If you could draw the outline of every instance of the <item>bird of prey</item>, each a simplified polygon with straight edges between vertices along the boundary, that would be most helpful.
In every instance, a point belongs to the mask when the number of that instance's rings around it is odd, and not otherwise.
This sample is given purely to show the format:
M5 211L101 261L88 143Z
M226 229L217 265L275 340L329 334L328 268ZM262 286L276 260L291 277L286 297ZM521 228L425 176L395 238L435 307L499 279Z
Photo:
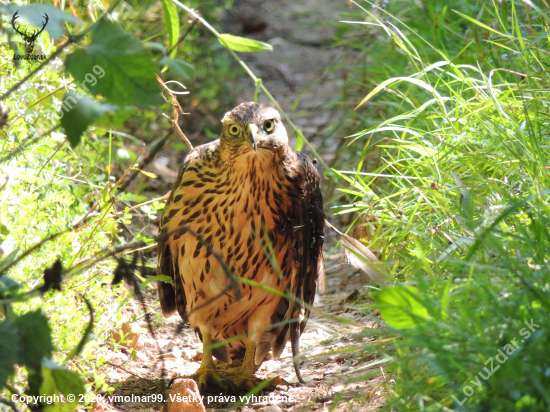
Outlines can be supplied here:
M230 364L233 357L242 360L242 366L230 382L240 390L249 390L256 385L255 371L270 350L276 359L281 353L287 341L291 341L295 372L301 380L297 358L299 353L299 338L305 327L317 287L324 289L324 265L322 252L325 220L317 170L308 157L289 147L287 133L278 111L270 107L252 102L242 104L225 114L222 120L223 130L220 139L193 149L184 161L161 218L158 241L158 274L170 277L174 285L158 280L158 292L163 314L166 318L178 311L180 316L188 321L203 342L203 359L199 369L194 376L203 392L209 384L227 388L227 381L222 378L211 357Z

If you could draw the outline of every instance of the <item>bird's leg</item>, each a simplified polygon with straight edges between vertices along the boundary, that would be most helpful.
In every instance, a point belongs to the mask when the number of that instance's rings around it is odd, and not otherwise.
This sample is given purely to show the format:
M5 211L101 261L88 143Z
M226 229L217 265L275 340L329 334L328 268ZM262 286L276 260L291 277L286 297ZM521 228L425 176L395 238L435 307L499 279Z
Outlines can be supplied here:
M251 333L248 338L247 346L242 365L233 382L239 390L245 390L247 393L257 386L261 381L254 376L255 368L254 359L258 335L257 333Z
M192 375L187 377L195 380L201 393L204 393L209 383L216 385L217 387L225 389L228 385L219 374L212 358L212 341L209 330L207 327L201 329L202 340L203 346L203 357L199 369Z
M255 357L256 347L259 335L256 333L252 333L249 337L245 354L241 368L233 380L233 382L238 391L243 391L250 392L259 385L262 384L262 388L266 390L274 390L278 384L288 384L278 376L274 378L264 381L258 378L254 374L259 366L255 365Z

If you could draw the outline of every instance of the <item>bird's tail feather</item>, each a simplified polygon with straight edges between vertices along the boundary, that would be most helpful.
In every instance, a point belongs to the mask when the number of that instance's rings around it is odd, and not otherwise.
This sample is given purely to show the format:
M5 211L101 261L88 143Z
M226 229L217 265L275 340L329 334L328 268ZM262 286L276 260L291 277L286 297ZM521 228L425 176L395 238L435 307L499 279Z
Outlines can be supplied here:
M347 261L357 269L364 271L371 279L373 281L382 287L389 280L387 276L377 270L375 266L368 263L369 262L376 263L380 260L366 247L358 240L341 232L329 223L326 219L325 224L335 232L339 240L344 247Z

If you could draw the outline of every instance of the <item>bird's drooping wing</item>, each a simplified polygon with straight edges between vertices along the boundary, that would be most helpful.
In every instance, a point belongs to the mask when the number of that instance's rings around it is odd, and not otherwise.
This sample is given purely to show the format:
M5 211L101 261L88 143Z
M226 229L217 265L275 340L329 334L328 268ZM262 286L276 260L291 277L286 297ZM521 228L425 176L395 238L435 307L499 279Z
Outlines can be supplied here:
M181 317L184 318L186 309L185 294L183 290L179 290L179 268L177 256L173 256L170 244L170 240L173 235L168 232L168 224L171 218L170 213L171 207L175 194L175 190L173 190L166 204L159 226L159 235L157 241L157 256L158 260L157 269L157 275L165 275L172 279L173 285L167 282L157 281L157 287L161 308L164 316L168 317L174 314L177 309ZM179 186L192 157L191 152L180 168L174 189Z
M323 210L322 196L319 185L320 179L319 174L315 167L307 157L298 153L302 171L300 185L302 192L302 201L300 206L296 208L295 215L297 230L295 241L295 255L297 270L296 288L293 292L295 296L307 305L313 305L317 284L322 293L325 288L325 277L323 253L325 218ZM304 330L311 310L297 301L297 305L301 310L301 321L289 324L290 330L290 337L295 370L298 380L303 383L299 368L299 337ZM300 313L295 310L295 314Z
M287 218L293 223L286 241L290 243L293 252L294 268L293 275L288 288L290 298L281 300L272 317L272 324L285 322L286 324L270 332L275 335L271 345L267 343L269 334L265 334L264 345L259 345L257 352L257 360L264 357L263 351L272 345L274 357L280 356L289 337L291 341L295 369L298 379L302 381L297 357L299 353L299 338L305 327L310 311L306 306L313 304L316 288L323 292L325 287L325 277L323 256L324 230L325 216L323 210L322 196L319 185L320 177L315 167L309 159L300 153L296 153L292 162L292 174L286 178L292 183L295 194L295 205Z
M304 155L298 152L298 159L300 160L302 172L299 184L302 192L302 201L300 206L296 208L295 217L297 223L295 243L295 247L298 252L295 256L297 269L297 288L294 294L307 305L312 305L314 300L316 288L323 292L325 288L325 278L323 252L325 220L325 215L323 211L323 201L320 189L320 176L312 162ZM303 319L298 326L301 334L304 330L310 310L304 307Z

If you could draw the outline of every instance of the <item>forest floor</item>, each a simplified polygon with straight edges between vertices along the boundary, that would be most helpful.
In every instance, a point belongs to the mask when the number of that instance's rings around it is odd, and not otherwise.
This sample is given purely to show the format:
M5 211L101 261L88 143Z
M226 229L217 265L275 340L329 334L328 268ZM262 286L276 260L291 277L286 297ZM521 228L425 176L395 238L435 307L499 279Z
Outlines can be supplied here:
M326 70L344 58L345 51L329 46L334 32L328 23L340 20L339 13L350 11L345 0L305 0L300 2L285 0L266 2L249 0L238 2L233 12L224 17L225 31L265 41L273 45L273 53L241 53L240 55L288 113L307 138L315 143L319 131L331 124L337 116L337 112L324 109L323 104L341 93L340 72ZM240 406L241 411L275 412L280 411L369 411L379 409L386 395L380 385L386 375L357 383L345 383L357 363L357 356L353 356L354 347L374 341L373 337L364 337L359 334L365 328L377 328L379 323L356 310L354 305L366 296L365 285L369 283L368 277L345 264L343 254L335 252L330 255L334 243L328 239L325 257L328 281L326 294L316 296L315 306L322 312L352 321L354 326L345 325L328 319L318 313L313 313L301 338L301 351L303 358L301 369L305 384L298 384L292 364L292 357L289 343L279 360L270 359L264 362L256 374L261 378L272 378L278 375L290 385L279 385L273 393L276 397L287 397L287 401L270 404L263 402ZM130 357L128 348L121 345L114 351L106 346L104 355L112 363L101 370L108 375L110 384L117 386L114 395L152 395L161 393L164 384L173 376L193 374L199 366L202 353L202 344L188 325L180 332L175 331L182 320L176 315L168 319L155 323L155 337L144 331L146 324L142 323L142 333L134 335L133 349L136 353ZM111 411L159 411L163 403L115 403L101 402L95 405L96 410ZM249 77L239 79L240 101L252 101L254 94L254 87ZM147 307L156 307L155 312L161 314L155 289L152 285L146 292ZM206 406L209 411L226 411L232 403L212 403ZM320 155L329 163L335 154L328 144ZM133 303L135 313L141 313L138 303ZM166 374L163 380L161 373L162 359ZM380 364L362 371L366 373L371 369L380 369ZM259 101L268 103L267 99L262 96ZM296 110L291 110L298 99ZM163 354L158 354L157 343Z

